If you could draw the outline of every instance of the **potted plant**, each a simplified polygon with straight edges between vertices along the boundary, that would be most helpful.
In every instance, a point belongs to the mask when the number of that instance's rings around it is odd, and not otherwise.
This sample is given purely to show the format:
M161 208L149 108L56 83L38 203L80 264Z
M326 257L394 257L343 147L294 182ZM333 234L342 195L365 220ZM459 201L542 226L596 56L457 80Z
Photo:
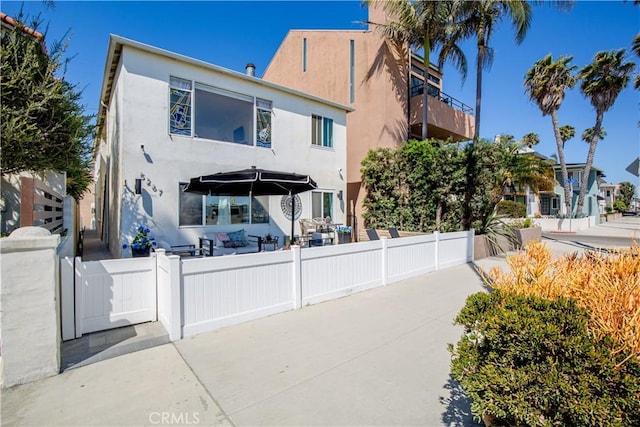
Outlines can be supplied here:
M155 238L149 235L150 229L143 226L138 226L136 234L131 244L132 257L149 257L151 248L157 245ZM126 249L129 245L124 244L122 249Z
M268 233L265 236L265 242L270 243L273 239L273 238L272 234Z
M351 243L351 239L352 227L350 226L339 226L337 227L336 228L336 233L338 237L338 243L341 244L347 243Z

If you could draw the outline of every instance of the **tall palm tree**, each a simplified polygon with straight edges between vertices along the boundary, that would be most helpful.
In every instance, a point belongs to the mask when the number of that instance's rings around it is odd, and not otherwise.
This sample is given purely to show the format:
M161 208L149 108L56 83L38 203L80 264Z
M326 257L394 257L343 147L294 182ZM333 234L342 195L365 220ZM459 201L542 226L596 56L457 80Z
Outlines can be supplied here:
M454 5L459 17L457 28L453 29L463 37L475 35L477 42L476 91L475 123L474 140L478 140L480 134L483 69L491 67L493 60L493 50L489 44L495 28L503 19L509 18L515 30L515 38L517 45L522 42L530 25L532 16L531 7L526 1L516 0L477 0L469 1L457 0Z
M557 113L564 99L565 91L575 86L577 80L573 73L577 67L569 64L573 58L569 56L561 56L555 62L550 54L536 62L532 68L525 73L525 91L531 100L535 102L544 116L549 115L551 116L563 180L565 209L567 214L572 214L571 205L572 197L568 180L568 175L564 153L564 142L560 133Z
M430 53L437 49L439 50L438 62L440 67L448 60L452 61L454 66L462 73L463 79L466 78L467 68L466 58L461 48L457 45L457 41L447 29L451 25L453 9L451 2L423 0L367 0L363 2L371 7L381 7L391 17L392 21L388 23L378 23L366 21L370 24L386 38L396 43L406 43L410 49L422 49L425 81L422 96L423 101L422 122L422 139L428 139L428 73L430 65ZM411 67L410 58L407 66Z
M596 120L589 141L589 148L585 167L580 186L577 204L577 212L582 212L589 174L591 169L597 145L601 135L603 116L614 104L619 94L627 85L635 68L635 63L625 60L625 49L597 52L593 62L583 67L578 73L578 77L581 81L580 88L582 93L596 110Z

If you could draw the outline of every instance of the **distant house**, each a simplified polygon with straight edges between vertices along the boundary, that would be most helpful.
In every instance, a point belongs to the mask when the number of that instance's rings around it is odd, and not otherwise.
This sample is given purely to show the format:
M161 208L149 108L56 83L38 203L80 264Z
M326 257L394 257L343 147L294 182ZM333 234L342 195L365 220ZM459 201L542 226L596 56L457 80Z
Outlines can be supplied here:
M318 191L300 194L301 217L310 217L317 212L339 223L345 223L345 205L341 197L346 191L346 183L341 173L346 167L346 115L352 108L265 81L252 75L233 71L176 53L117 36L111 35L109 43L100 101L96 142L96 227L114 256L127 256L121 245L130 242L137 226L144 225L155 238L174 244L197 243L198 237L220 231L234 231L242 228L249 234L290 235L290 221L281 197L260 197L217 195L201 196L181 191L192 177L252 167L310 175L318 184ZM216 215L222 208L230 210L229 215Z
M347 185L346 205L349 225L356 226L363 230L362 205L367 193L362 184L361 163L369 150L382 147L395 148L411 138L421 139L422 127L427 126L428 136L456 141L468 140L473 137L475 121L472 108L443 92L443 76L441 70L432 65L426 71L420 56L399 50L371 27L363 30L290 30L282 42L263 75L264 79L354 107L355 111L347 116L347 166L345 174ZM378 23L390 22L385 12L373 2L369 6L369 20ZM428 94L428 124L422 124L422 96L425 86ZM412 64L407 64L409 56Z
M581 214L585 216L594 216L598 224L600 220L600 191L599 186L605 175L599 168L592 166L590 170L584 201L583 208ZM560 165L557 164L553 166L556 173L556 179L558 183L555 188L556 197L552 198L548 203L541 200L541 213L545 216L546 206L549 202L551 206L550 211L552 216L554 210L558 213L566 214L564 204L564 190L562 185L563 179ZM572 193L572 199L571 203L572 211L576 213L579 190L585 166L585 163L570 163L566 165ZM557 206L556 210L552 206Z
M606 207L613 207L615 200L619 196L620 186L619 184L610 184L602 183L599 187L599 201L601 208L601 213L605 213Z

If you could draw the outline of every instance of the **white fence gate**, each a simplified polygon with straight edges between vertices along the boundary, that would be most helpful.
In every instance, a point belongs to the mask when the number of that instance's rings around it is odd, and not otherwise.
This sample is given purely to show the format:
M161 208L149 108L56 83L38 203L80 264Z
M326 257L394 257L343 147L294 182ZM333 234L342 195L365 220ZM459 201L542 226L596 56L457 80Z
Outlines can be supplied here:
M63 340L77 338L87 333L157 320L155 256L145 258L137 258L83 262L80 258L65 258L61 260L62 312L62 332Z

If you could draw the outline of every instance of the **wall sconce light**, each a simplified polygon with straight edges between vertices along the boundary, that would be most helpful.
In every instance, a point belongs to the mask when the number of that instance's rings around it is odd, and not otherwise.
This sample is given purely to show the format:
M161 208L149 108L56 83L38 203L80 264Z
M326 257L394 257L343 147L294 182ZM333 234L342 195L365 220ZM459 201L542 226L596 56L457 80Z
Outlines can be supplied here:
M135 179L135 194L141 194L142 179Z
M142 144L143 145L140 145L141 150L144 154L145 152L144 144Z
M338 200L342 200L343 198L343 191L341 190L339 190L337 194L337 196Z

